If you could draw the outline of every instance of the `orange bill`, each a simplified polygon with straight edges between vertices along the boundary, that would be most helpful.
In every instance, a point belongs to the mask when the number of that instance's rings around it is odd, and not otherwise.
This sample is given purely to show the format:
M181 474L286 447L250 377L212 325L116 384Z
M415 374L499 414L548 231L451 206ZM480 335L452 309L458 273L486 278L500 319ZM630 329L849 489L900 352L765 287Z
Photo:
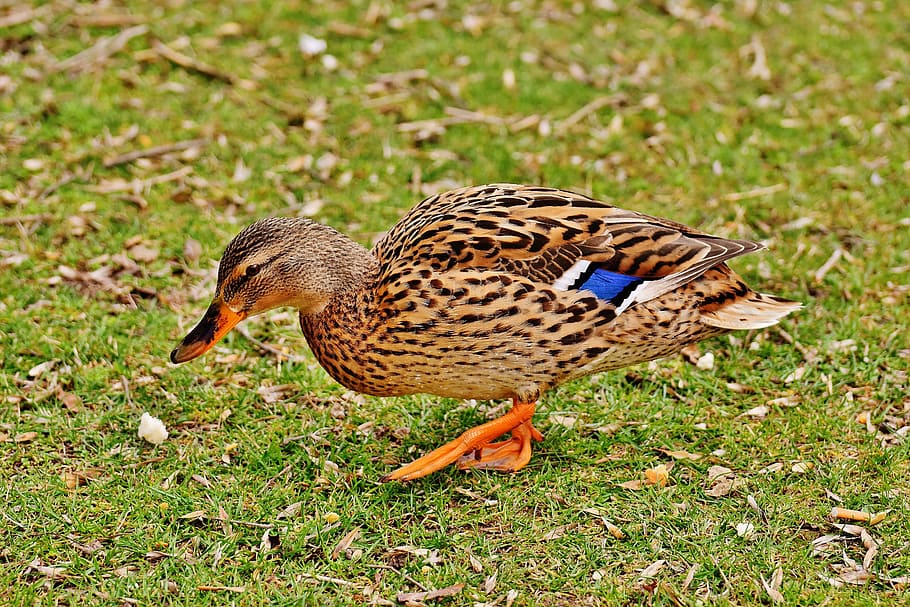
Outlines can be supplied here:
M203 317L184 339L180 345L171 352L170 358L173 363L182 363L193 359L205 353L235 326L247 316L244 312L237 313L228 308L219 297L214 300Z

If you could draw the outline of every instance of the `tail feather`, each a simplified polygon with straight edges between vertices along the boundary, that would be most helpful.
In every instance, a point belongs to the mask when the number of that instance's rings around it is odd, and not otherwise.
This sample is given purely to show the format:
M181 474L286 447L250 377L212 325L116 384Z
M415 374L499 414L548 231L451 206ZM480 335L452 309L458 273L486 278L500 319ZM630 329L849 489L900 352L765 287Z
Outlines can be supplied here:
M701 311L701 322L711 326L732 330L765 328L773 325L790 313L798 310L803 307L801 303L766 294L751 292L746 297L712 311Z

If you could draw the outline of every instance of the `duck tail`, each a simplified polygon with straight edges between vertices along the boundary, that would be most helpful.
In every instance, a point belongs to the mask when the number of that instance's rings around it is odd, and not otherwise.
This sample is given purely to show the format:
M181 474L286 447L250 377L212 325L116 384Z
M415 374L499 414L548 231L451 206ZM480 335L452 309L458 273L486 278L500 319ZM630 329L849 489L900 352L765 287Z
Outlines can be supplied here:
M789 314L802 308L801 303L771 295L751 291L743 297L713 310L707 311L703 309L701 313L701 323L720 328L733 330L748 329L758 329L772 326Z

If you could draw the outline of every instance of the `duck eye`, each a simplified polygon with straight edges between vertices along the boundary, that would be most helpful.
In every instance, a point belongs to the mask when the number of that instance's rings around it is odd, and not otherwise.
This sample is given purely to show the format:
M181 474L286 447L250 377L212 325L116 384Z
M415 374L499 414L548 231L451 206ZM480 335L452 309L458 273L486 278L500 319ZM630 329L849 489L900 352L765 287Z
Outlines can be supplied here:
M248 266L245 271L245 277L252 277L258 274L261 270L261 266L253 264Z

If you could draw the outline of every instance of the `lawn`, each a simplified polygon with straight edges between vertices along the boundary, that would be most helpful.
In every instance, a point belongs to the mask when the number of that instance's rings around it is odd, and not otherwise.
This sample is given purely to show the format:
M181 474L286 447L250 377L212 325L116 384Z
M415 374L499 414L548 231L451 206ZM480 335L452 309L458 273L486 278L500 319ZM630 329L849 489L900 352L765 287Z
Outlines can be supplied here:
M910 4L901 0L846 2L533 1L120 2L0 3L0 600L9 605L721 605L889 605L910 603L910 393ZM445 470L410 484L380 483L381 476L497 414L509 403L465 402L426 396L375 399L344 391L315 363L289 309L248 321L203 358L175 367L166 357L209 304L220 251L242 226L267 215L308 215L369 245L423 196L462 185L504 181L558 186L729 237L759 240L770 250L735 260L733 266L757 289L801 301L806 307L776 327L710 340L680 356L575 381L545 395L535 421L546 437L528 467L513 475ZM171 436L158 447L137 438L139 419L145 410L165 421ZM834 507L885 515L869 522L831 518ZM667 482L648 483L666 468Z

